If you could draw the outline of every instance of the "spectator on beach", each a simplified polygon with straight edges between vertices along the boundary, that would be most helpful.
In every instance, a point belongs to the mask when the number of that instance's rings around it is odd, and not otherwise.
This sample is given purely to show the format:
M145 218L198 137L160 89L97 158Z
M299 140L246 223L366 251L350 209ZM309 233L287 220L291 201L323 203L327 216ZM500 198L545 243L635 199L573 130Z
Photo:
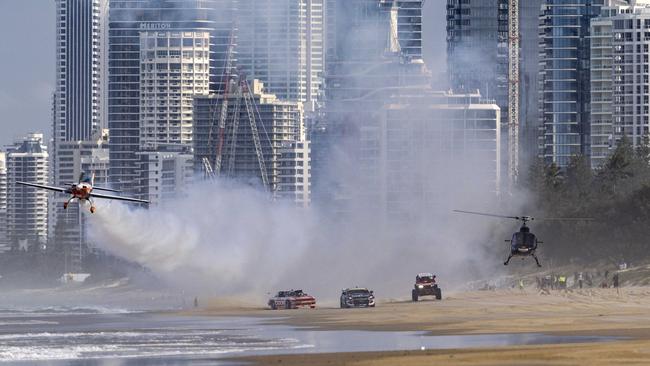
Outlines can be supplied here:
M578 275L578 280L579 288L582 289L583 287L583 274L581 271Z

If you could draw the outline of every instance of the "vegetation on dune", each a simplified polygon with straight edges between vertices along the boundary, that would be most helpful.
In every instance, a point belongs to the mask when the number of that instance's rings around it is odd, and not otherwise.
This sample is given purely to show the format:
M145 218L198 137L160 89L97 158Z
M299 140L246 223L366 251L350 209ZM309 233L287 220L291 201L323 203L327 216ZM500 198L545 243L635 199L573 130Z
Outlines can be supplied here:
M529 210L545 217L585 217L595 219L592 221L543 221L535 222L535 231L544 242L543 250L544 256L567 262L575 260L585 262L607 260L614 263L637 261L650 257L650 173L650 145L647 140L635 150L628 138L623 138L606 162L597 170L590 169L589 160L582 156L575 156L566 169L561 169L553 164L545 166L541 160L532 165L524 187L533 197Z

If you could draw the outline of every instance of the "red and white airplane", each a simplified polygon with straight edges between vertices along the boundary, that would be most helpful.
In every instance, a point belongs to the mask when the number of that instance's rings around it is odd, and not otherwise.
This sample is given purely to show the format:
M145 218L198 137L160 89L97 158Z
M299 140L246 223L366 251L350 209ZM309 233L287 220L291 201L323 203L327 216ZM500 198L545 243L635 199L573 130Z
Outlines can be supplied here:
M98 198L111 199L134 202L145 203L149 203L149 201L133 198L111 195L94 193L93 190L98 190L114 192L120 192L112 189L98 187L94 187L94 173L89 178L83 173L81 173L78 183L70 183L70 186L67 188L50 186L25 182L15 182L18 184L65 193L72 195L64 204L64 209L67 209L69 203L76 199L81 203L85 201L90 202L90 212L94 213L96 209L91 198Z

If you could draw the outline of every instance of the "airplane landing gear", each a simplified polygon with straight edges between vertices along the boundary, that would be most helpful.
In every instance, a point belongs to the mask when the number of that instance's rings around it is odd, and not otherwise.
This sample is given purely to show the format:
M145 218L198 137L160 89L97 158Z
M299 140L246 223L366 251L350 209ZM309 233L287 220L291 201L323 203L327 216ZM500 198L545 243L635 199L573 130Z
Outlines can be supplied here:
M90 208L90 212L93 213L95 213L96 209L95 206L91 206Z
M69 204L69 203L73 201L75 197L72 197L69 199L65 202L64 202L63 206L64 210L67 209L67 208Z

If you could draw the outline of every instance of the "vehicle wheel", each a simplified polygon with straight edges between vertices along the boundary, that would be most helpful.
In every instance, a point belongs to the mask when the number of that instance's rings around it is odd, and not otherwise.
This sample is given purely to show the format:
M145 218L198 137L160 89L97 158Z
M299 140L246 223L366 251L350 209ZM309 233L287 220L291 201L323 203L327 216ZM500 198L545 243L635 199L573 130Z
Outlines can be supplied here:
M340 302L340 308L342 309L346 308L346 306L342 300Z
M417 302L418 300L418 294L416 290L414 288L412 291L412 300L413 302Z
M276 307L275 301L271 301L270 304L271 311L272 310L277 310L277 305Z
M441 290L439 287L436 292L436 295L435 296L437 300L441 300L442 298L441 294Z
M292 306L291 301L287 300L285 302L285 309L292 309Z

